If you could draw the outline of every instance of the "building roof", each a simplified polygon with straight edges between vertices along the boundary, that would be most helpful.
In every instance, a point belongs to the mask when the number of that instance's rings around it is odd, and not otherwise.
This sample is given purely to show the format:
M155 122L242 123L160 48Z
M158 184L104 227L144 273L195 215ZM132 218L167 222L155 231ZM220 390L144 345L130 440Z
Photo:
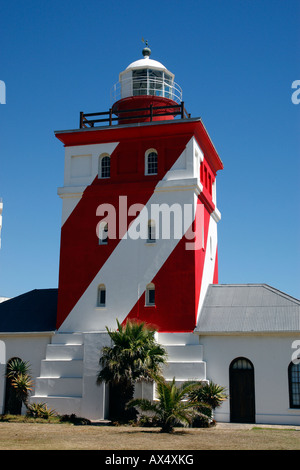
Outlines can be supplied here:
M199 334L242 333L259 333L300 332L300 301L274 288L264 284L221 285L210 285L208 288L196 329Z
M0 304L0 333L15 332L32 332L53 331L56 329L57 297L58 289L36 289L5 301Z

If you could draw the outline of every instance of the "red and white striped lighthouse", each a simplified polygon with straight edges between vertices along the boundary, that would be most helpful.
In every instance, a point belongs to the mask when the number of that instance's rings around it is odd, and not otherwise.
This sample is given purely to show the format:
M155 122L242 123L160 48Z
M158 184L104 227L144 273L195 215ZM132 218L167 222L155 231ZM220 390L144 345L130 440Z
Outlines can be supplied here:
M159 62L150 58L150 50L147 45L143 51L143 58L132 63L120 75L118 84L113 87L114 103L108 113L80 114L80 129L56 132L56 137L65 145L65 166L64 185L58 192L63 201L57 323L57 330L63 332L102 331L116 326L116 319L122 322L129 318L135 318L155 326L159 332L190 332L194 330L208 284L218 282L217 225L220 215L216 205L216 175L223 165L200 118L193 118L186 113L180 88L174 81L174 75Z
M138 319L156 327L158 340L168 351L168 362L163 372L166 380L206 380L206 364L203 357L203 347L199 342L199 333L195 329L208 284L218 283L217 228L220 214L216 206L216 175L223 165L200 118L193 118L186 113L180 87L174 83L174 75L160 63L150 58L150 50L145 46L142 59L132 62L120 76L119 83L113 87L114 100L112 108L106 113L80 113L80 129L55 132L56 136L65 146L64 186L57 190L63 201L57 320L57 330L47 346L45 359L41 361L41 375L36 380L35 395L30 398L32 402L44 402L61 414L73 413L92 419L102 419L109 416L109 391L105 384L98 386L95 379L99 369L99 356L102 349L110 340L106 328L115 329L118 321L123 323L127 319ZM136 385L136 395L153 397L154 385L147 382Z

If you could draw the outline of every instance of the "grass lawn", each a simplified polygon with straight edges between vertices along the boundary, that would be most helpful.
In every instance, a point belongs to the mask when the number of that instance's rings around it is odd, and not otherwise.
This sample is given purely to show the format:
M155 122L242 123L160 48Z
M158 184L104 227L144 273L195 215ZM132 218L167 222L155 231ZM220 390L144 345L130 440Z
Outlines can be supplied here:
M159 432L159 428L145 428L124 426L91 425L75 426L68 423L58 424L46 423L0 422L0 450L154 450L284 450L300 450L300 430L271 428L265 428L254 425L251 429L221 428L221 427L190 429L177 428L173 434L164 434Z

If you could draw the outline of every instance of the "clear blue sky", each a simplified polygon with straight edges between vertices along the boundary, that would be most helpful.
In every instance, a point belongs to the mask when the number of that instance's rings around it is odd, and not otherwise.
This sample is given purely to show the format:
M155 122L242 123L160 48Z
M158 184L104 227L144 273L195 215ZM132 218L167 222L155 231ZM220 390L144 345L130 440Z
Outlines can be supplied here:
M94 112L107 110L110 106L110 89L128 64L142 57L142 37L148 39L152 52L152 58L160 61L175 74L175 81L181 85L186 106L193 117L201 117L224 164L224 170L218 174L218 207L222 214L219 230L219 283L266 283L300 299L299 268L299 175L299 141L300 105L291 103L292 81L300 79L299 60L299 30L300 2L296 0L154 0L150 2L132 1L20 0L2 2L0 21L0 79L6 83L6 105L0 104L0 195L4 202L2 240L0 255L0 295L12 297L36 288L58 287L61 205L56 189L63 183L64 147L54 136L54 131L78 127L79 111Z

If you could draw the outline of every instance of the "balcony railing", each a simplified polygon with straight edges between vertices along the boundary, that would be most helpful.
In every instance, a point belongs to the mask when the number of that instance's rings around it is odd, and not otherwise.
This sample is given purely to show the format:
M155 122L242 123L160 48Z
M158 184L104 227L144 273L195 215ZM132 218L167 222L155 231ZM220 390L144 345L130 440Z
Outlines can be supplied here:
M130 77L126 79L124 77L111 88L111 104L121 99L131 96L149 95L163 97L170 99L180 104L182 100L182 90L180 86L165 75L164 78L155 77L151 79L148 75L137 77L136 78Z
M168 116L173 117L178 116L182 119L190 118L191 116L186 110L183 101L180 104L167 106L155 106L151 105L147 107L143 108L134 109L118 110L118 117L113 117L115 116L112 108L105 112L89 113L80 112L80 120L79 127L82 128L94 127L98 125L103 126L107 125L111 126L117 122L117 124L122 124L122 121L128 123L128 121L140 119L144 120L148 118L151 123L155 117Z

